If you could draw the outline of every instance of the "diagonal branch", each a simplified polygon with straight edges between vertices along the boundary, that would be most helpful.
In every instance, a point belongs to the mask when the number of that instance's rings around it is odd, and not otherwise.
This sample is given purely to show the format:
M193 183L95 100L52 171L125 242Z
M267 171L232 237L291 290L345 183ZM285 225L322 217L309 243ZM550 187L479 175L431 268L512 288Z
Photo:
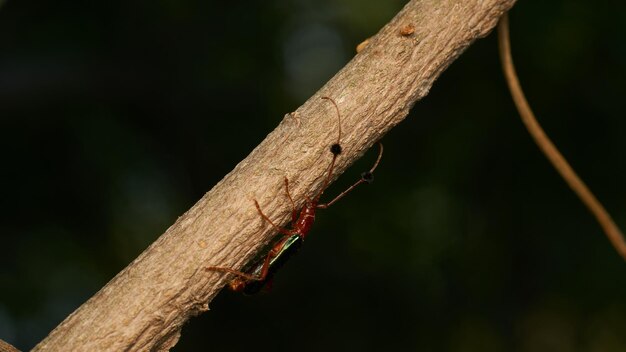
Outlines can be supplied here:
M290 216L289 202L285 202L282 185L285 175L289 178L292 195L297 207L301 206L305 198L320 190L329 159L328 147L336 141L336 121L334 107L320 97L327 96L336 100L342 115L342 140L343 152L336 162L336 174L340 174L388 131L404 119L415 102L426 95L436 78L475 40L488 34L496 25L500 16L515 4L515 0L413 0L375 36L371 38L368 45L334 77L295 112L286 116L274 131L195 205L183 215L157 240L95 295L67 318L45 339L35 347L34 351L119 351L167 350L177 343L182 325L187 319L208 309L208 303L228 281L228 274L204 272L203 268L210 265L240 269L272 238L273 230L260 218L252 199L257 199L266 214L278 223L285 223Z

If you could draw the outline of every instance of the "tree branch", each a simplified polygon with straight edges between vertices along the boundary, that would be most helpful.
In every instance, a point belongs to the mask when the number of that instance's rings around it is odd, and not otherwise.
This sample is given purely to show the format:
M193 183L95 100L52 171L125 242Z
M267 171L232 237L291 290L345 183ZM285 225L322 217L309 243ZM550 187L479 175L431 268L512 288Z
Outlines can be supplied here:
M183 323L192 316L208 310L208 303L229 280L229 274L205 272L204 268L210 265L240 269L272 238L274 230L259 216L252 199L257 199L266 214L278 223L286 223L291 209L284 198L282 183L285 176L289 178L292 195L297 206L301 206L305 198L320 190L330 157L328 148L336 139L337 128L334 107L320 97L329 96L337 102L342 115L342 140L343 152L337 160L336 175L340 174L388 131L405 118L413 104L427 94L434 81L448 65L476 39L487 35L496 25L500 16L515 4L515 0L413 0L375 36L371 38L367 46L334 77L295 112L287 115L274 131L195 205L175 222L165 233L95 295L64 320L48 337L35 347L34 351L119 351L167 350L177 343Z
M0 352L20 352L18 349L6 342L0 339ZM2 1L0 0L0 6L2 5Z

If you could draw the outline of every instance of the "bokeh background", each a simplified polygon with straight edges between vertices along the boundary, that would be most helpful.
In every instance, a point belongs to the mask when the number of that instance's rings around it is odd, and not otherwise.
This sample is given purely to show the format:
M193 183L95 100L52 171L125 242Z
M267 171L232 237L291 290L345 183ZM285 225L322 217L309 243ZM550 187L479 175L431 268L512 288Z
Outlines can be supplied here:
M61 1L8 0L0 9L0 142L2 194L0 198L0 338L28 350L129 263L253 149L278 124L284 114L294 110L352 58L356 45L379 30L406 1L362 1L274 0L237 2L180 0L142 1ZM278 274L271 292L250 298L224 291L211 303L211 311L188 322L174 351L352 350L369 351L626 351L626 264L617 256L595 222L531 142L514 109L500 71L494 34L477 42L439 78L427 97L416 105L408 118L384 138L386 153L372 186L363 187L330 209L319 212L318 221L301 252ZM511 15L514 57L527 95L545 128L622 227L626 228L626 125L623 100L626 93L626 4L577 0L529 1L519 1ZM331 196L358 177L374 156L372 152L351 169L326 193Z

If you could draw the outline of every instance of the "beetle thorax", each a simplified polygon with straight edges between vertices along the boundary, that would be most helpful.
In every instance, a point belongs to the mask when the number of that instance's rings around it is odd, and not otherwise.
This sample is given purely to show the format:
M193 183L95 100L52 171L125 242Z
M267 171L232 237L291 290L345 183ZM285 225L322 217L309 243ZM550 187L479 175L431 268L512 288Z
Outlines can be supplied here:
M315 219L315 215L317 208L317 202L313 201L307 201L302 209L296 222L294 225L294 230L304 239L310 230L313 224Z

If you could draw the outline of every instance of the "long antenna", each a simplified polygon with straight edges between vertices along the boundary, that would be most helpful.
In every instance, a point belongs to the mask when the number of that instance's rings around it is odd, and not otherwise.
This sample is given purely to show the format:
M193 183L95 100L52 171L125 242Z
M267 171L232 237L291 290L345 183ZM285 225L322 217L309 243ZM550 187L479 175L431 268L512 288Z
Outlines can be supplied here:
M331 102L334 106L337 114L338 122L338 136L336 144L339 145L340 145L341 135L341 119L340 112L338 106L334 100L334 99L331 98L326 96L323 96L321 99L327 100Z
M354 188L363 183L368 183L368 184L373 182L373 173L377 167L382 157L383 153L383 144L380 142L378 142L379 148L379 153L376 161L372 168L369 171L363 172L360 179L329 202L324 204L318 204L316 208L325 209L329 207L342 198L348 193L354 189Z
M322 99L330 101L334 106L336 111L336 115L338 120L338 135L337 142L330 147L330 150L333 156L330 166L329 166L327 175L320 191L313 200L313 202L318 202L325 189L327 188L334 169L335 164L337 156L342 153L342 148L340 143L341 139L341 119L340 112L338 106L335 101L331 98L323 95Z

